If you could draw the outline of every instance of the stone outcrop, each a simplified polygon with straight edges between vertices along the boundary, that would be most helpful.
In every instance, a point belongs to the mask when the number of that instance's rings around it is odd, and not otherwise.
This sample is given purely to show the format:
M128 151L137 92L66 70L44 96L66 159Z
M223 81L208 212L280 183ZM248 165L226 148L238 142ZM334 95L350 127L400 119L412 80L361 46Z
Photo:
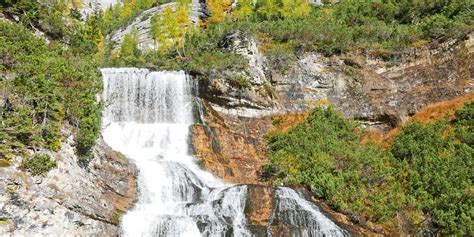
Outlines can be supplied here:
M46 235L57 235L62 232L72 236L117 236L119 231L118 225L121 214L130 208L134 201L137 191L135 179L136 169L119 155L106 146L101 140L94 149L94 157L86 164L79 161L74 151L73 136L65 129L67 140L63 142L62 147L58 152L48 152L57 161L57 167L51 170L45 176L33 176L28 172L20 169L22 157L16 157L11 166L0 168L0 235L6 235L13 234L17 236Z
M288 62L283 71L272 66L277 63L258 54L258 41L242 32L237 32L224 39L223 50L231 50L246 57L249 63L248 68L249 73L241 74L248 83L245 89L229 80L228 74L209 76L210 80L201 83L200 96L209 102L214 110L232 116L259 117L290 112L300 112L321 105L331 104L349 117L361 120L382 129L393 127L428 104L446 100L472 92L474 88L473 52L474 32L461 39L456 39L437 45L421 48L415 48L397 55L375 56L358 52L350 54L329 57L316 53L306 53L298 56L296 60Z
M266 236L270 233L274 236L282 237L291 236L305 236L303 235L298 235L298 231L291 227L291 223L298 223L302 229L315 217L310 213L305 213L308 210L298 209L298 205L292 206L296 200L286 199L281 197L277 197L277 187L273 187L260 185L248 185L247 190L248 194L246 202L245 213L247 221L247 227L258 236ZM336 213L322 203L316 200L317 210L322 213L353 236L381 236L383 235L363 228L352 223L343 215ZM299 189L299 193L308 196L303 189ZM296 209L288 210L282 210L284 207L291 207Z
M261 183L261 167L267 162L265 145L267 133L273 128L272 121L276 116L302 112L317 106L332 105L349 117L357 119L376 129L388 130L429 104L450 99L472 93L474 88L474 58L474 33L468 34L466 38L449 41L433 48L415 49L396 56L389 62L373 57L364 57L360 54L356 54L328 57L315 53L304 54L296 61L291 63L285 72L272 69L270 62L258 53L257 41L238 31L226 37L221 45L224 50L231 50L244 56L249 62L248 71L241 74L249 84L245 89L236 85L225 75L217 73L207 77L213 79L200 81L199 89L202 123L194 127L192 140L196 157L201 160L205 168L227 181L237 183Z
M192 140L195 156L205 168L230 183L261 183L259 171L261 166L266 163L266 156L264 138L271 124L271 119L240 118L221 114L213 110L206 101L201 104L201 119L202 123L194 126L192 134Z
M139 41L138 45L140 49L145 51L152 49L156 49L159 47L150 36L151 22L151 17L156 14L158 15L162 14L163 10L169 7L174 9L178 3L174 2L169 2L171 3L162 4L147 10L140 14L129 24L124 28L118 30L111 34L110 37L111 41L115 44L116 48L120 45L125 35L129 33L134 29L138 30ZM199 19L206 18L209 14L204 0L192 0L190 5L191 10L190 19L193 24L198 24Z
M118 3L120 1L118 0L82 0L82 8L79 10L84 14L82 15L86 15L92 13L95 9L104 10Z

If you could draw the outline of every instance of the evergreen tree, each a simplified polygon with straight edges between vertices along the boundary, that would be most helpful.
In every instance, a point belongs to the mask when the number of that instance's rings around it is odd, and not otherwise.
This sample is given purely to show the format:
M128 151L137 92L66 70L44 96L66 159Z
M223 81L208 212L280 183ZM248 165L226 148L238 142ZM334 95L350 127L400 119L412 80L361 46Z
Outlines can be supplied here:
M138 47L139 39L138 32L136 29L132 29L132 31L124 36L124 38L121 45L120 55L120 59L127 61L133 59L138 58L141 54L139 49Z

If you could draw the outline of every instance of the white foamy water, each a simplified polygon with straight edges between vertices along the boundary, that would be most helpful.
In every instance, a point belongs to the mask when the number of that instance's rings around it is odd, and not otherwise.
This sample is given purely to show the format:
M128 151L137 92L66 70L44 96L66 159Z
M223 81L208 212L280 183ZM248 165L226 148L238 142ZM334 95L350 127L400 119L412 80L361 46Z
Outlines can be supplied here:
M193 100L192 93L194 85L184 72L150 72L146 69L128 68L102 69L104 86L103 99L106 103L106 108L103 113L102 124L102 134L105 142L115 150L122 153L136 164L139 170L138 182L139 188L139 196L134 208L124 215L121 222L121 236L164 236L169 237L180 236L253 236L247 227L244 211L247 198L247 185L227 185L198 166L189 151L190 127L194 122L193 115ZM293 190L276 190L277 205L274 209L273 220L280 220L296 228L305 228L300 232L294 232L296 236L320 236L315 234L339 236L346 234L331 221L323 216L316 207L303 199ZM309 222L307 218L316 220Z

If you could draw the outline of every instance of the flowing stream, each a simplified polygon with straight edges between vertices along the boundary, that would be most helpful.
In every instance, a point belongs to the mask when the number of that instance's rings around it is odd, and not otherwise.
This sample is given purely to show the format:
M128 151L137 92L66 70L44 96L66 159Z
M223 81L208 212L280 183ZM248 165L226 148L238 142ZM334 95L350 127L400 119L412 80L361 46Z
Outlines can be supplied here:
M102 134L105 142L115 150L120 152L135 163L139 170L138 182L139 188L139 196L134 208L122 216L121 231L122 236L165 236L169 237L180 236L255 236L249 229L245 215L245 206L247 199L247 185L227 185L211 174L201 169L196 163L190 151L190 129L194 122L193 113L193 92L196 85L184 72L151 72L146 69L129 68L102 69L104 87L103 98L106 104L102 120ZM290 227L292 236L343 236L348 234L319 212L318 208L302 198L297 192L288 188L277 188L275 192L275 205L270 223L282 223ZM271 236L271 230L266 234Z

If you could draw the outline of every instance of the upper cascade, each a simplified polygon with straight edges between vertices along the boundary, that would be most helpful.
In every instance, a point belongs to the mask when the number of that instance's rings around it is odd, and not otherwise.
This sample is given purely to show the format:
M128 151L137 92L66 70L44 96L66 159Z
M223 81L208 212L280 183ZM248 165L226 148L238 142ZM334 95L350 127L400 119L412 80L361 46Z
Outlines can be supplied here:
M121 230L124 236L256 236L251 230L246 215L246 205L249 198L247 185L229 185L199 167L189 151L190 126L194 124L193 113L193 94L195 83L183 71L173 72L151 72L147 69L129 68L102 69L104 85L103 99L106 103L106 108L103 113L103 126L102 133L105 142L115 150L122 153L136 164L139 170L138 182L140 193L136 206L122 217ZM276 188L274 194L275 204L267 232L268 236L279 235L273 231L284 225L290 236L344 236L348 234L320 212L319 208L305 200L294 190L287 188Z

